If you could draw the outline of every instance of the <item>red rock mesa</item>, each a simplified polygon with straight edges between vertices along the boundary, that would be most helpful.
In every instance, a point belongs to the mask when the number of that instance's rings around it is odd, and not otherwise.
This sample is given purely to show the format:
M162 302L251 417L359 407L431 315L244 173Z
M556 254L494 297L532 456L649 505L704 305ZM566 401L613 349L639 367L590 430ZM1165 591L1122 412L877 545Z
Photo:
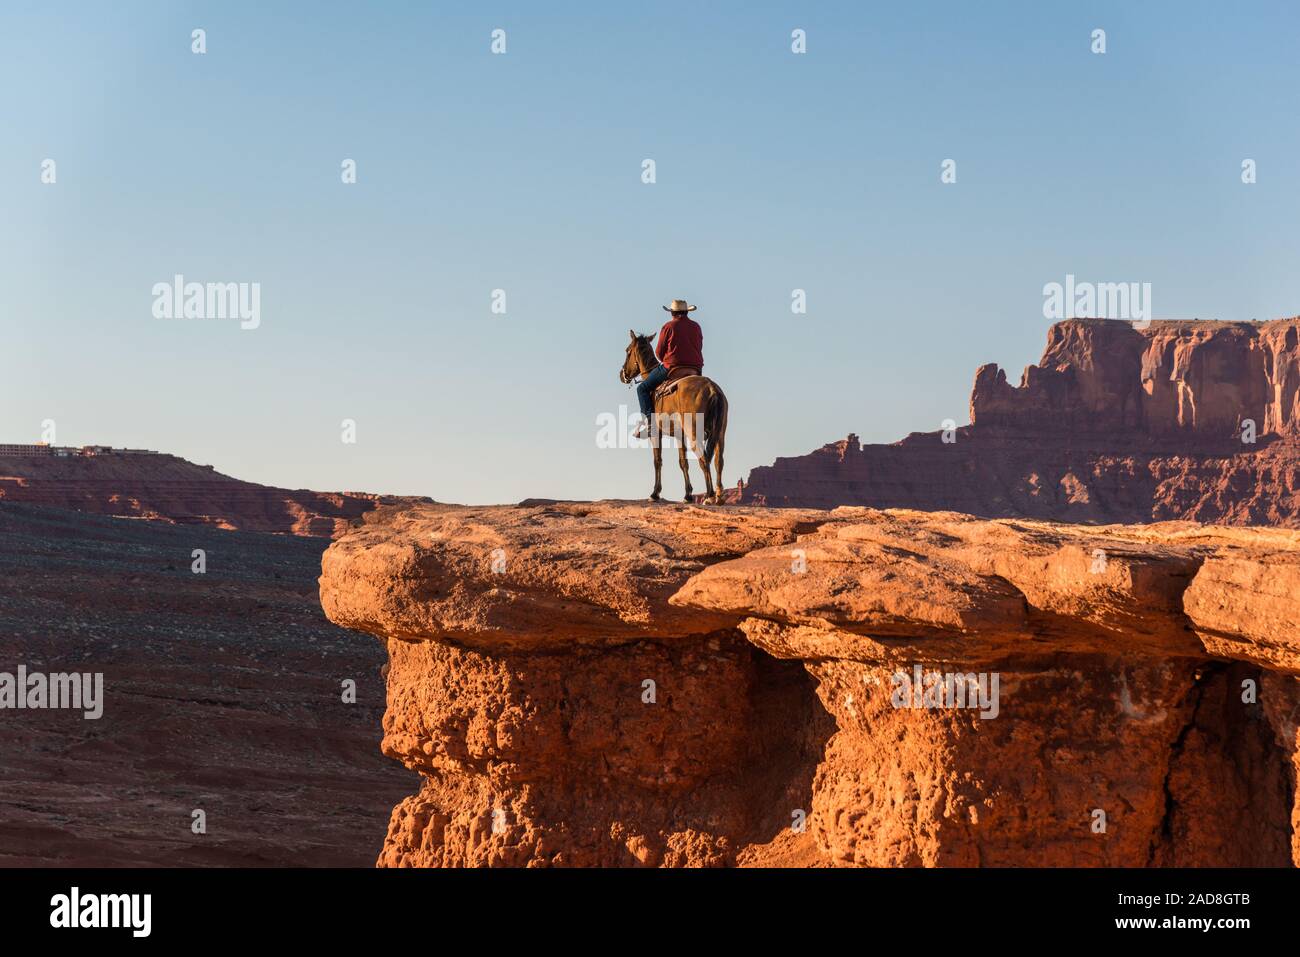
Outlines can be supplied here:
M79 448L0 444L0 500L51 506L111 516L153 519L178 524L202 524L223 528L330 537L382 501L397 501L401 499L352 492L336 493L281 489L242 481L171 455L154 452L94 446Z
M1257 323L1157 321L1142 330L1116 320L1070 320L1052 325L1042 360L1027 369L1016 387L995 364L978 369L970 402L970 424L949 433L915 433L892 445L860 446L855 435L803 456L778 459L773 466L754 469L738 498L745 503L820 508L848 505L956 510L983 516L1022 516L1078 522L1144 522L1180 518L1227 524L1300 525L1300 318Z

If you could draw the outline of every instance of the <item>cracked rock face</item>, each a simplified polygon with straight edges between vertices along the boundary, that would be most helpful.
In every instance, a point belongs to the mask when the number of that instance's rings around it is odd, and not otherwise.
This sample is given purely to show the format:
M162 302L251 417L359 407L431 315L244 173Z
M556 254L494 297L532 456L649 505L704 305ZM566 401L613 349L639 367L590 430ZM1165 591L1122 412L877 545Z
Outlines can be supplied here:
M1300 861L1296 799L1300 591L1291 580L1300 548L1292 531L1175 524L1087 527L909 511L706 508L602 502L472 508L428 506L379 510L322 559L321 602L332 621L378 636L390 654L382 751L422 775L422 788L395 809L379 864L391 866L757 866L1276 865Z

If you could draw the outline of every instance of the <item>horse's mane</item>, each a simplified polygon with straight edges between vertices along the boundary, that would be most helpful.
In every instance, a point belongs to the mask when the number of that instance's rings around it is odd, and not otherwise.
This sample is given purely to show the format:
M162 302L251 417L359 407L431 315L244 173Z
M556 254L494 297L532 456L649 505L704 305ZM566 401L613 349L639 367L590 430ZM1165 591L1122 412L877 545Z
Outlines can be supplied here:
M650 368L655 366L657 362L651 342L652 335L639 335L637 338L638 357L644 368Z

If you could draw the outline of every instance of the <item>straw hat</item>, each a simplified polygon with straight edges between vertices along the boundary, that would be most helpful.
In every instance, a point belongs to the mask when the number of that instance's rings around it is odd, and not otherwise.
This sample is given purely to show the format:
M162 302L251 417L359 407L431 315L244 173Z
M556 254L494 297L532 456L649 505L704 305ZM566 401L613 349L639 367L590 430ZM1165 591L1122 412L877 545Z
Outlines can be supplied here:
M685 300L675 299L669 305L661 307L666 311L672 313L687 312L696 311L697 305L689 305Z

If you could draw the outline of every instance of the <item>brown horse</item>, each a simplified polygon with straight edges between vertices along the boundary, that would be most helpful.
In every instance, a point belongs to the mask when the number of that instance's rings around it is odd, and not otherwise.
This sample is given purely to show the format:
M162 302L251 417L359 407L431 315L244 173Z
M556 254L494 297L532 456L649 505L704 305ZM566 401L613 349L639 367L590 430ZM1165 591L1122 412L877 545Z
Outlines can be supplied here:
M655 400L651 431L655 478L651 500L660 501L662 486L662 438L665 433L678 438L679 460L685 483L685 501L693 502L687 455L688 443L701 465L707 485L703 502L722 504L723 478L723 455L728 415L728 402L720 388L710 379L701 375L692 375L675 380L671 394ZM649 335L639 335L629 329L631 340L626 350L625 361L620 371L620 382L631 383L638 375L645 376L659 365ZM710 472L711 461L716 473L716 487ZM701 431L703 435L703 452L700 446Z

